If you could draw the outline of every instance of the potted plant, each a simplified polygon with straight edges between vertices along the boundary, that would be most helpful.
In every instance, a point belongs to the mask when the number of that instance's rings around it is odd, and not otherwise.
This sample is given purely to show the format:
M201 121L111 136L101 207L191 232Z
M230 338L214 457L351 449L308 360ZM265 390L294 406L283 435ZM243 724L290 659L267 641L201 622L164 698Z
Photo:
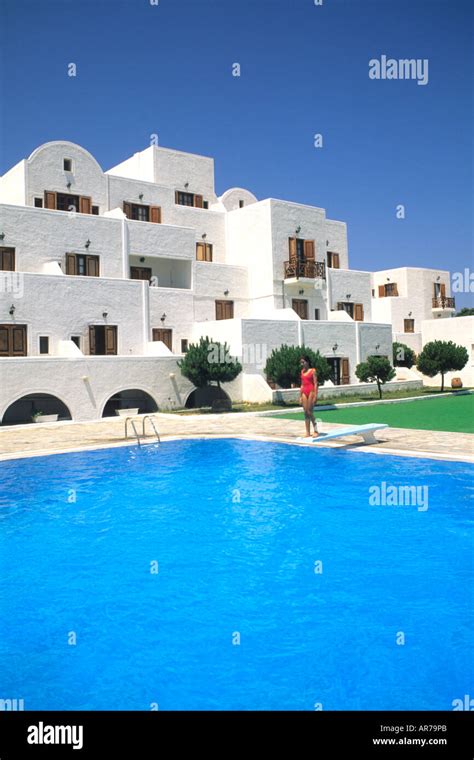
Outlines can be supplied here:
M32 416L32 421L35 423L41 423L54 422L58 421L58 414L49 414L45 415L42 411L36 411Z

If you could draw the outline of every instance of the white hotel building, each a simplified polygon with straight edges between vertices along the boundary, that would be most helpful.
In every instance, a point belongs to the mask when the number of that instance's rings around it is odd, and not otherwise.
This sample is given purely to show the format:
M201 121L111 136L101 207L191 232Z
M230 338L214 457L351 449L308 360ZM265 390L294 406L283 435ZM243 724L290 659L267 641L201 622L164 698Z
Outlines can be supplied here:
M59 141L45 144L0 177L0 423L29 422L36 412L59 413L59 419L91 420L114 414L116 408L139 407L141 411L165 410L196 403L194 388L176 366L189 344L206 335L229 344L232 354L242 358L243 373L224 388L233 400L264 401L273 397L263 371L266 355L283 343L308 346L321 352L332 365L334 386L356 384L355 366L372 354L392 356L392 337L421 349L421 320L453 316L449 272L406 268L373 273L349 270L346 223L328 219L323 209L275 199L258 200L250 191L233 187L217 198L214 187L214 166L212 158L151 146L105 172L90 153L74 143Z

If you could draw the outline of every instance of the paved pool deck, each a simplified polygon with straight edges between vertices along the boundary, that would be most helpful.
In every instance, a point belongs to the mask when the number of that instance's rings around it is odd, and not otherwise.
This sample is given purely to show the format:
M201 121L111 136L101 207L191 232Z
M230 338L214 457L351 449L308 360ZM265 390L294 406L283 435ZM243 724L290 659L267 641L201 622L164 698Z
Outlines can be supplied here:
M111 418L95 422L80 423L76 422L44 423L0 428L0 460L12 459L88 449L106 448L115 446L136 445L136 441L126 441L124 433L124 419ZM190 415L162 414L158 413L153 416L163 441L182 438L223 437L249 438L302 445L314 445L310 442L298 440L304 433L304 422L297 420L281 419L258 413L241 413ZM323 442L317 445L335 448L343 447L350 451L421 457L474 463L474 435L458 433L394 428L390 427L376 432L378 443L369 445L363 443L360 438L350 437ZM325 432L348 426L323 423L321 430ZM147 443L155 440L148 426ZM141 432L142 423L139 416L137 428Z

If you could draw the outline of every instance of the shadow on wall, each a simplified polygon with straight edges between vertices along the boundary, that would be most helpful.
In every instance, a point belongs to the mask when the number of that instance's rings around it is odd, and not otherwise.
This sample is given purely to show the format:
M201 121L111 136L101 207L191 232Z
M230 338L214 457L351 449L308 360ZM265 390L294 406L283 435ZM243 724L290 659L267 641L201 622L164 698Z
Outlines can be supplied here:
M110 398L105 405L102 415L102 417L116 417L116 410L123 410L127 409L134 410L138 409L138 414L153 413L158 411L158 406L153 398L146 392L136 389L130 389L121 391Z
M225 391L217 386L207 386L203 388L198 388L191 392L186 401L185 408L190 408L211 407L214 401L219 400L230 400L230 398Z
M68 408L61 400L54 396L49 394L29 394L14 402L6 411L2 420L2 425L10 425L29 424L34 421L56 421L53 419L45 419L51 416L56 416L56 420L72 420L71 414Z

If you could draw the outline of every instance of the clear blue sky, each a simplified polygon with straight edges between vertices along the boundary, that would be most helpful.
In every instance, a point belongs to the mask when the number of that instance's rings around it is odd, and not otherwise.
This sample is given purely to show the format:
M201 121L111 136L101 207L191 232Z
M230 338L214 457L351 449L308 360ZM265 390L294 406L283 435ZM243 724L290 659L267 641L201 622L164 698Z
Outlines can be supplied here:
M250 188L259 198L277 197L327 208L328 217L347 221L351 267L364 270L406 265L445 268L454 272L473 267L472 209L472 53L472 0L323 0L322 7L309 0L162 0L157 7L144 0L0 0L2 107L0 129L0 174L48 140L67 139L85 146L106 169L148 145L150 133L157 133L162 146L215 156L217 194L234 185ZM381 57L429 59L429 83L424 87L413 81L375 81L368 78L368 60ZM457 306L472 305L472 295L457 294ZM395 205L405 204L406 220L396 220ZM314 149L313 134L323 133L324 148ZM67 63L77 64L77 78L67 77ZM232 63L241 63L241 78L232 77Z

